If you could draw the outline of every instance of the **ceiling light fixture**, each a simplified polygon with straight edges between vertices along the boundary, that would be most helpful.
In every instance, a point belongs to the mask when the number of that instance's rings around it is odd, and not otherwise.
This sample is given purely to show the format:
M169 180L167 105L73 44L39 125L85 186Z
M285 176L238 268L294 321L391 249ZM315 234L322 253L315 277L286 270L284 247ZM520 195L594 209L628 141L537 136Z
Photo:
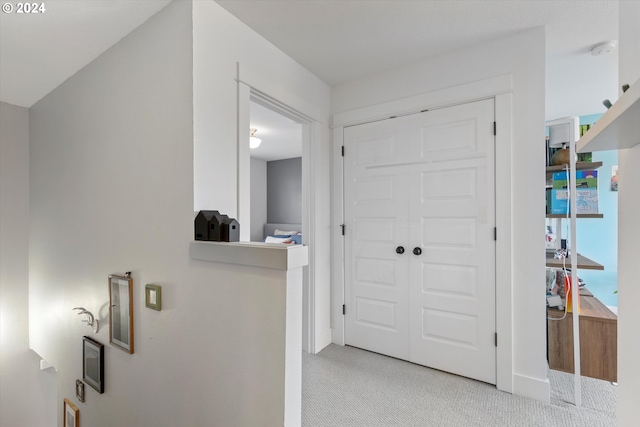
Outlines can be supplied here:
M258 129L252 128L250 130L250 149L255 149L259 147L262 141L261 139L254 136Z
M592 48L591 53L592 56L598 56L603 55L616 50L617 46L617 42L618 41L614 40L613 41L609 41L601 43Z

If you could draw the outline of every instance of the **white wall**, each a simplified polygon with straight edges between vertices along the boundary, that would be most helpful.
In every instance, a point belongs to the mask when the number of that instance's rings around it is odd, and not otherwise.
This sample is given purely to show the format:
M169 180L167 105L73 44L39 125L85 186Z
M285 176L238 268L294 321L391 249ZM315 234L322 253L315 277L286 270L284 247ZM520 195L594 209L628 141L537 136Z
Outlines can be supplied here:
M263 160L251 158L251 171L250 169L251 178L251 241L263 241L264 237L264 225L267 221L267 162Z
M505 242L511 246L510 259L501 261L510 271L507 280L512 295L498 295L498 300L506 299L497 306L498 318L512 318L512 333L510 337L497 338L504 345L510 346L513 352L512 367L499 363L498 370L508 368L512 383L502 387L517 394L549 400L549 385L547 379L544 280L544 245L539 233L545 223L541 208L544 204L544 145L545 37L543 28L537 28L490 42L446 54L437 58L337 86L332 89L332 112L339 113L369 107L499 76L508 75L512 80L512 109L510 126L499 122L497 127L511 133L510 160L497 166L506 168L506 177L510 177L511 194L498 194L498 209L503 202L507 221L497 224L500 245L500 236L507 236Z
M330 342L329 314L329 229L330 225L329 162L330 149L329 132L330 91L327 85L249 28L213 1L204 0L193 2L194 41L194 207L196 211L203 209L216 209L233 217L237 215L238 136L237 124L249 118L249 98L246 99L246 111L239 111L237 78L239 69L243 83L260 91L272 98L312 119L312 124L303 126L303 141L308 139L304 136L306 126L313 130L309 151L313 163L308 170L313 186L312 194L306 195L314 202L316 209L311 215L315 240L308 240L310 261L310 290L305 289L305 298L315 295L316 307L306 306L306 312L316 316L315 332L311 334L315 345L308 346L311 351L319 351ZM249 139L245 129L242 136Z
M617 414L618 424L622 427L636 426L640 417L640 406L637 401L640 390L640 341L638 337L638 326L640 322L640 287L638 287L638 243L640 239L640 199L638 189L640 185L640 174L637 169L640 162L640 144L632 148L619 151L619 177L618 288L619 292L618 321L618 410ZM640 84L640 6L640 2L621 1L619 13L619 83Z
M235 216L237 208L237 193L236 182L227 180L220 186L217 180L220 176L228 177L237 175L237 87L236 83L238 64L244 69L254 70L274 87L278 87L282 92L267 94L287 104L288 99L278 99L281 93L292 95L302 102L315 106L321 117L314 118L322 122L326 129L328 121L330 92L328 86L225 10L212 0L194 1L194 179L195 183L194 210L213 209ZM328 146L328 140L320 142Z
M185 0L170 4L31 108L31 151L30 166L31 214L30 222L31 340L33 348L58 368L58 426L62 419L62 398L68 397L80 408L82 425L97 427L148 425L161 426L194 425L247 426L284 424L285 319L286 296L284 272L190 260L189 243L193 240L194 174L194 117L193 19L209 12ZM233 215L235 168L224 168L229 159L224 157L235 135L235 90L233 57L234 39L247 51L260 50L245 39L256 37L234 19L232 31L227 31L231 17L215 4L216 42L195 54L213 58L210 79L215 83L204 96L212 114L215 135L207 135L219 155L208 188L215 206ZM131 271L134 280L135 354L130 355L108 344L108 274ZM100 395L88 386L86 404L75 401L74 381L81 376L82 336L87 333L105 345L105 393ZM147 282L163 286L163 310L159 312L144 308L144 286ZM98 317L103 327L95 336L71 309L77 306L84 306Z
M0 425L30 426L37 427L55 425L57 404L56 393L57 374L53 369L39 370L39 357L29 349L28 304L29 293L28 284L29 186L29 121L27 109L0 102L0 314Z

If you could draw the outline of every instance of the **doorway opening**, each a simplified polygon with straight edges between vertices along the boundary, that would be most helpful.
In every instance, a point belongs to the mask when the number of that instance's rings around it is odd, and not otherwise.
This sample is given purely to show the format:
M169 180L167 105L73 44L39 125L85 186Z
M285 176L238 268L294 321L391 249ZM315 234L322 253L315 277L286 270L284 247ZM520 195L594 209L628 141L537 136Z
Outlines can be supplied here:
M300 244L303 236L302 229L302 124L266 107L252 101L250 105L250 129L255 138L259 138L254 146L250 142L250 221L250 240L256 242L291 244Z
M311 156L312 141L318 137L319 127L317 121L262 92L242 82L238 82L238 218L240 223L253 225L241 230L240 241L255 241L251 235L258 236L260 226L256 224L262 219L252 220L251 164L250 129L256 129L255 136L260 137L259 121L254 122L255 128L252 124L252 120L257 120L261 114L281 123L281 127L290 127L290 131L296 135L292 139L298 139L300 171L300 215L299 230L277 230L287 232L297 231L301 233L296 238L296 243L309 246L309 263L303 270L303 291L302 350L311 353L316 352L315 286L314 249L315 237L314 232L315 206L313 196L314 182L311 178L313 171L313 160ZM274 233L278 225L285 228L292 223L270 223L266 221L262 232ZM292 148L289 155L296 152ZM288 233L289 238L296 233ZM264 135L266 144L266 134L265 130Z

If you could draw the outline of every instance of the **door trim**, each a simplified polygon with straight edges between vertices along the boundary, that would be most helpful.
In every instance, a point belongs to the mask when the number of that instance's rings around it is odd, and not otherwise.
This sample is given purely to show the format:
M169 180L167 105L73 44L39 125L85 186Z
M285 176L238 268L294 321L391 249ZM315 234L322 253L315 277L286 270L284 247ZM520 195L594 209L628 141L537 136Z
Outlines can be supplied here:
M309 247L309 265L303 269L303 302L302 351L314 354L330 343L330 328L325 331L320 329L325 322L321 321L330 310L330 306L322 306L322 298L317 298L318 273L316 266L317 260L322 258L323 251L329 251L328 243L325 248L317 237L318 217L323 205L317 202L318 185L322 185L317 176L320 172L315 166L322 154L318 147L322 146L323 141L322 118L321 110L282 88L241 63L237 63L237 113L238 163L237 167L238 195L238 219L241 224L250 224L250 181L249 176L250 170L248 134L245 130L249 128L250 104L252 100L302 124L302 211L303 243ZM241 240L248 240L248 234L241 236Z
M333 200L331 231L332 245L332 307L331 311L332 342L341 345L345 344L344 318L342 314L342 306L345 302L345 259L344 240L340 226L344 220L344 164L342 154L344 127L384 119L396 115L408 114L426 109L432 109L489 98L495 98L495 116L497 124L497 131L495 142L496 223L498 228L496 246L496 331L499 337L499 345L496 350L496 388L511 393L513 389L512 290L512 265L511 220L512 192L511 179L512 168L511 155L512 137L513 86L512 75L505 75L427 93L408 98L336 114L333 118L333 143L332 148L333 170Z

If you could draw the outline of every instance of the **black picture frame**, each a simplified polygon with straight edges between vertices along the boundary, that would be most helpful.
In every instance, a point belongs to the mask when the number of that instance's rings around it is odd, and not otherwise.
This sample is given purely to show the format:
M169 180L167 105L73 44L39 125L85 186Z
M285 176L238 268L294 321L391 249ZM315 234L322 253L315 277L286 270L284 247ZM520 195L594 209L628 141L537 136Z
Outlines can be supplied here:
M101 394L104 393L104 345L86 336L85 335L83 342L83 381Z

